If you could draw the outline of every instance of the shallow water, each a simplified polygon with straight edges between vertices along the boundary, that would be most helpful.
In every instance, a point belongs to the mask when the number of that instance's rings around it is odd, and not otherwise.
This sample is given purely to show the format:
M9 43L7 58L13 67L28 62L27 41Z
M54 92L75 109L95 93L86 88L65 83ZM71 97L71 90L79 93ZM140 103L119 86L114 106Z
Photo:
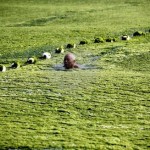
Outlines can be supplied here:
M58 64L53 67L53 68L58 71L64 71L73 70L77 69L75 70L83 69L81 70L94 69L99 69L99 67L92 65L83 64L81 65L77 64L79 65L79 68L67 69L64 68L63 64Z

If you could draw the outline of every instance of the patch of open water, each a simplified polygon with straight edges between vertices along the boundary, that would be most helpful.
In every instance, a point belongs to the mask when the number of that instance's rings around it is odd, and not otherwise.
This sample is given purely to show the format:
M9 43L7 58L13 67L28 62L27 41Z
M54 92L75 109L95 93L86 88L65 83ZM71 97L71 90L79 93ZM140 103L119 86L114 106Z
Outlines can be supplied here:
M78 70L82 69L80 70L87 70L90 69L88 70L95 69L103 69L101 67L92 65L88 65L84 64L80 65L78 63L79 68L67 69L62 65L64 64L58 64L54 66L53 65L53 69L57 70L58 71L67 71L76 70L74 69Z

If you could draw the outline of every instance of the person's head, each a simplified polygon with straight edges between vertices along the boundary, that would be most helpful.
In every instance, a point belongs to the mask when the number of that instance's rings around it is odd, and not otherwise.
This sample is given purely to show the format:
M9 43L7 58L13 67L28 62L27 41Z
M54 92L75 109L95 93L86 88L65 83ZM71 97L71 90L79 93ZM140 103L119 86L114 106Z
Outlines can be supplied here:
M71 53L69 53L65 55L64 60L64 66L66 69L70 69L76 67L76 62L75 64L76 60L75 62L75 56Z

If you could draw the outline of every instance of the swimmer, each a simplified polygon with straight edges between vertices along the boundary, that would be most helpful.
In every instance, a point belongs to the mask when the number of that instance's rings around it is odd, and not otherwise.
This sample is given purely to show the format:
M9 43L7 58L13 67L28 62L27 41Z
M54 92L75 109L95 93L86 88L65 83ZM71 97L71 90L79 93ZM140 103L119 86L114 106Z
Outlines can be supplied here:
M76 64L75 56L71 53L69 53L65 55L64 60L64 65L65 69L78 68L80 67L78 66L80 65Z

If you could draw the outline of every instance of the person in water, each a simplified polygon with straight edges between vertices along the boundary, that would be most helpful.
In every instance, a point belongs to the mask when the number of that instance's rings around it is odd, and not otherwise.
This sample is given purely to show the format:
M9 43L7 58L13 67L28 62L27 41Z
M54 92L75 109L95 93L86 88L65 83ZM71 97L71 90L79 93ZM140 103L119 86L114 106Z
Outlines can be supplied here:
M64 65L65 69L79 68L79 66L80 65L76 64L75 56L71 53L69 53L65 55L64 60Z

